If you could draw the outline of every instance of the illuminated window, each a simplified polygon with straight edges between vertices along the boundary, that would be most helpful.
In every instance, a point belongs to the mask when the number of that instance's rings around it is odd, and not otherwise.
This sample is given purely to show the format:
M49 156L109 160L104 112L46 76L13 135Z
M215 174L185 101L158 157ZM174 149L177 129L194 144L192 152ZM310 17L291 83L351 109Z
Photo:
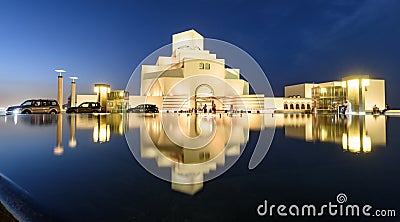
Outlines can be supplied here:
M199 63L199 69L204 69L204 63Z
M288 109L288 104L284 104L284 109Z
M208 152L201 152L203 153L199 153L199 159L202 160L206 160L210 159L210 153Z
M89 103L84 103L79 106L81 107L88 108L89 107Z
M206 70L210 70L210 63L205 63L205 68Z

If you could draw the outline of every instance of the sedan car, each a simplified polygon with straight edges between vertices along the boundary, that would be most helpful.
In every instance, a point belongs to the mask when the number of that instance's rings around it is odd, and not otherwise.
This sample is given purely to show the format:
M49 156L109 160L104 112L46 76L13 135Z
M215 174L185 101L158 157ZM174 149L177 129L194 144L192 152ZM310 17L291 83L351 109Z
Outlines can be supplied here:
M103 111L102 107L101 107L99 102L83 102L85 103L81 103L78 107L72 107L67 109L66 112L69 113L98 113L103 112Z
M128 109L127 112L136 113L159 113L158 107L156 105L152 104L141 104L133 108Z

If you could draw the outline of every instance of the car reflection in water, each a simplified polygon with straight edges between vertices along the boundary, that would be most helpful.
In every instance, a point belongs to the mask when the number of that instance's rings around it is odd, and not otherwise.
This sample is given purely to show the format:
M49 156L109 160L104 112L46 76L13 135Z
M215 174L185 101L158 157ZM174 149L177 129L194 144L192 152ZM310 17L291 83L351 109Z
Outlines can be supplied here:
M19 123L28 126L48 126L57 124L57 116L59 115L38 114L34 114L23 118L17 118L21 116L18 115L8 116L3 117L6 122L10 120L14 121L14 123L15 125Z

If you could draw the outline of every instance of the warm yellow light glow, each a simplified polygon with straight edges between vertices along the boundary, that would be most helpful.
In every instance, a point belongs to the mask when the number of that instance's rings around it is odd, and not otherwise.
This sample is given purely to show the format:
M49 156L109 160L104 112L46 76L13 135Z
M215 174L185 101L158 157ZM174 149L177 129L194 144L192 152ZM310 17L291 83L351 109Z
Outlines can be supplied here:
M62 155L64 151L63 147L59 146L58 146L54 148L53 153L54 155L58 156Z
M110 86L107 84L95 84L94 89L96 93L106 93L108 92L109 94L110 90Z
M371 140L372 139L368 136L364 136L363 139L363 149L364 153L368 153L372 151Z
M347 87L346 81L342 81L342 87L345 88Z
M369 86L370 81L368 80L370 79L362 79L362 85L363 87L368 86Z
M321 138L320 136L321 140L322 141L326 141L327 139L327 133L325 129L322 129L321 132Z
M74 139L70 139L68 145L70 148L75 148L77 144L77 141Z
M347 134L343 134L342 137L342 146L343 150L347 150L348 149L347 138Z
M348 86L348 88L358 88L359 86L359 80L355 79L356 80L348 80L347 84Z
M102 93L110 93L110 88L105 86L95 86L94 91L94 92L99 93L99 92Z
M321 88L321 93L326 93L327 91L327 89L325 88Z
M123 97L124 96L124 92L121 91L119 94L120 97Z
M108 91L109 90L105 87L100 87L100 92L103 93L107 93Z
M360 139L360 137L356 136L350 136L348 142L348 147L350 152L360 152L361 148Z
M97 143L98 141L99 143L108 142L110 139L110 125L104 124L100 124L100 127L97 126L97 124L94 128L93 133L93 141Z

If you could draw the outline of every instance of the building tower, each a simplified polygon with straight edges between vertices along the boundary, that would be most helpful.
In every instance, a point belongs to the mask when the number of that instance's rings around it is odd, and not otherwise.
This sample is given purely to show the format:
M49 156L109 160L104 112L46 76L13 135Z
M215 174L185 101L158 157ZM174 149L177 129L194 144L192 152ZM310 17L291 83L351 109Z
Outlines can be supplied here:
M103 112L105 111L107 103L108 95L109 92L110 94L110 85L108 84L95 84L94 90L97 94L97 99L100 104L100 106L104 109Z

